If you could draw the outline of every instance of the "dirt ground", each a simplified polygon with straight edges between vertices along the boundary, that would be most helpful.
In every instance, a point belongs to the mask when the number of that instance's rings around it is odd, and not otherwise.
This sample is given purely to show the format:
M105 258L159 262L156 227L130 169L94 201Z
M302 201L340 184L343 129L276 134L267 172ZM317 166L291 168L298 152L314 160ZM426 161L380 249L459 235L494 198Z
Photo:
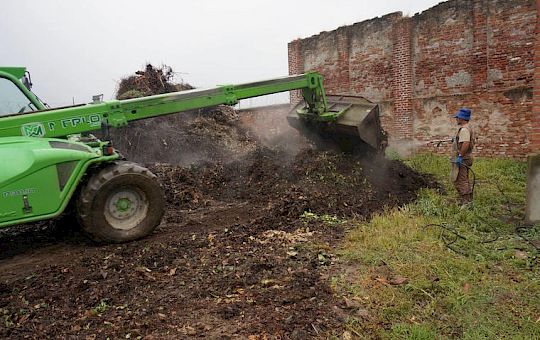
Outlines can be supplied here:
M265 126L261 113L245 112L241 120L236 111L219 109L193 112L186 116L142 123L132 129L113 132L116 144L131 159L144 163L159 176L165 189L168 206L165 220L152 235L139 241L117 245L95 245L75 229L69 216L58 221L14 227L0 231L0 338L186 338L195 337L206 338L301 339L343 334L342 323L348 314L341 298L335 295L330 286L331 277L340 271L340 262L335 253L351 221L368 219L373 213L414 200L419 188L436 186L433 180L414 172L403 164L376 156L342 154L333 150L316 150L292 130Z

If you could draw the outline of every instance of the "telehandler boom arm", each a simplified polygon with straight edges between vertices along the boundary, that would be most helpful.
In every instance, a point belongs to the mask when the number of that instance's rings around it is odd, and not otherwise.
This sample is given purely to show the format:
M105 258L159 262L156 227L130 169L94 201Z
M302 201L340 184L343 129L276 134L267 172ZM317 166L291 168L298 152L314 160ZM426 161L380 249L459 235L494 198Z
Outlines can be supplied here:
M334 115L338 113L327 113L328 106L322 83L322 76L316 73L305 74L237 85L226 85L208 89L198 89L124 100L116 100L49 110L43 110L29 113L8 115L0 118L0 137L19 136L57 138L94 131L105 125L115 127L125 126L131 121L143 119L222 104L233 105L243 99L293 90L302 90L307 106L307 112L315 116Z

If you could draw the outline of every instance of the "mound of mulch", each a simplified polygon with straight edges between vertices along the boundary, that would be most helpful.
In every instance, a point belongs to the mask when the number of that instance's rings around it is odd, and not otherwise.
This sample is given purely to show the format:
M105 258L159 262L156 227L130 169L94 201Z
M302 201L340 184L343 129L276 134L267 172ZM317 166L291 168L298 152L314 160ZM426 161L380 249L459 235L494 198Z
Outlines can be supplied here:
M127 127L117 128L111 128L108 136L99 137L112 140L113 144L126 158L139 163L165 162L173 164L180 164L185 166L210 161L223 161L233 158L238 154L243 154L251 150L255 147L251 136L245 127L238 123L238 113L231 107L219 105L160 117L132 122ZM183 82L178 83L174 81L175 72L168 66L163 66L158 68L148 64L145 69L122 79L119 84L116 99L127 99L194 89L190 84Z
M128 99L167 93L187 90L195 88L188 83L182 82L178 83L174 82L175 73L170 66L163 65L160 67L155 67L151 64L147 64L144 70L136 71L135 74L126 77L120 80L116 96L116 99Z
M345 218L367 218L383 208L403 205L415 199L417 190L424 187L437 188L438 184L433 178L416 172L401 162L376 155L369 156L339 153L334 151L319 151L312 148L306 148L293 157L283 149L272 149L265 147L258 147L242 158L226 162L212 162L188 168L165 164L157 164L150 167L161 178L166 189L168 202L172 205L179 206L186 205L193 209L203 202L222 200L246 200L252 203L272 201L273 208L281 210L281 215L289 215L293 220L306 211L318 214L334 215Z

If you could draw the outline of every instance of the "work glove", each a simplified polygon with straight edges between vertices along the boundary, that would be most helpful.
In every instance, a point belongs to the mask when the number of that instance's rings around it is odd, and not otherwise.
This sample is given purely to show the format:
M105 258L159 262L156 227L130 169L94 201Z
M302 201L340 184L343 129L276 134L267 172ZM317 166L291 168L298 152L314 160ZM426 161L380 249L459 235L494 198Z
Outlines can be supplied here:
M463 160L463 159L462 155L458 155L458 157L457 157L455 162L459 168L460 167L461 167Z

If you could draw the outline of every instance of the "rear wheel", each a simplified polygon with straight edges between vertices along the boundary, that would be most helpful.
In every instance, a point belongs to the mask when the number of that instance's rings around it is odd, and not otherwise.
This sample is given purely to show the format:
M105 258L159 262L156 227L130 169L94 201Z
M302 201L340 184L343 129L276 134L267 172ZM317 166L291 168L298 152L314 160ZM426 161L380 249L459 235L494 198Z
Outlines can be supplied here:
M165 204L163 191L157 177L146 168L131 162L114 162L93 175L81 191L77 203L77 216L83 230L96 241L117 243L131 241L145 236L152 232L160 222L164 213Z

